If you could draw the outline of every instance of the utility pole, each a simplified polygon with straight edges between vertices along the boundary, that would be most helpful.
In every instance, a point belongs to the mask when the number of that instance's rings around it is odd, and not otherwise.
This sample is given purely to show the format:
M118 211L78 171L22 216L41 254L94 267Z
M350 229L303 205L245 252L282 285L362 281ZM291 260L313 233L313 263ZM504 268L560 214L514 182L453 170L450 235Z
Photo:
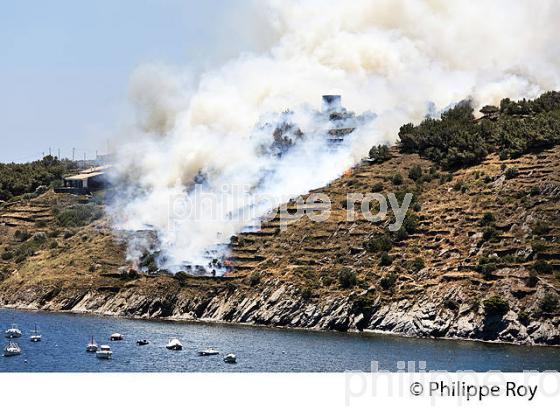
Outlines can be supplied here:
M75 161L75 149L73 146L72 151L72 161Z
M57 158L60 160L61 159L60 152L60 148L58 148L58 152L57 156L58 154Z

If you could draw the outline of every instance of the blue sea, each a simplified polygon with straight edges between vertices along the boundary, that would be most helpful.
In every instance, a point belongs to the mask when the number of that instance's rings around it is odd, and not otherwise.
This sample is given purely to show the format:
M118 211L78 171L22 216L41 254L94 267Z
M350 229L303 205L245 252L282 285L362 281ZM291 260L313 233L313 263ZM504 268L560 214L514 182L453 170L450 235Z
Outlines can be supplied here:
M233 325L136 320L87 315L21 311L0 309L0 324L2 332L15 322L23 332L23 337L15 340L23 350L20 356L0 357L0 372L338 372L348 370L370 371L373 362L379 369L393 371L401 369L403 362L412 362L417 369L424 361L426 370L454 371L463 370L481 371L496 370L507 372L529 370L560 370L560 347L534 347L461 341L421 339L372 334L356 334L279 329ZM86 353L85 348L92 335L99 344L109 344L113 351L113 360L99 360L94 354ZM178 338L184 346L183 351L169 351L164 347L169 338ZM219 356L199 357L197 351L212 346L221 352ZM31 343L28 338L36 325L44 338L38 343ZM238 358L237 364L223 363L223 356L233 352ZM115 332L124 334L124 341L109 342L109 335ZM137 339L149 339L150 345L136 346Z

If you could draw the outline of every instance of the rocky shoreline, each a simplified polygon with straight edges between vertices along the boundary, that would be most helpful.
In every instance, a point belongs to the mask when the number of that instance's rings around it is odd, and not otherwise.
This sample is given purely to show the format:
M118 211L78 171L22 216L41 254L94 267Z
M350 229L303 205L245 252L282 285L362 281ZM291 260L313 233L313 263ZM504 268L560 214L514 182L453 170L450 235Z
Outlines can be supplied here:
M462 304L453 309L432 302L450 295L425 294L414 300L407 299L388 301L379 296L374 297L368 290L352 293L343 297L329 297L319 300L307 300L296 287L276 279L272 279L256 289L237 289L232 287L210 292L197 292L159 282L159 292L148 291L149 287L134 287L85 289L59 288L40 286L28 286L22 289L0 289L0 306L8 308L86 314L94 314L126 318L226 323L326 331L358 332L362 331L390 334L409 337L453 339L531 345L560 345L559 317L555 316L545 317L525 323L513 309L503 315L486 315L482 307ZM460 288L448 290L455 293L455 298L461 299Z

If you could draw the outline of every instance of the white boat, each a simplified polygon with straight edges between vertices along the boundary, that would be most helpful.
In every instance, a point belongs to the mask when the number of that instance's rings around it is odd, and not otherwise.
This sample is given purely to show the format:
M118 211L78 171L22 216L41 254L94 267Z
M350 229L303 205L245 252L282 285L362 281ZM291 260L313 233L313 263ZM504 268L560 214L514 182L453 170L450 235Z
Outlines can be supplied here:
M111 333L110 340L113 341L120 341L124 339L124 336L122 334L118 333L113 333L112 335Z
M136 344L139 346L144 346L149 344L150 342L146 339L140 339L142 340L137 340Z
M14 342L11 342L6 345L4 349L3 356L7 357L19 355L21 354L21 349L18 344Z
M112 359L112 351L109 345L101 345L97 351L96 352L96 357L100 359Z
M30 337L30 341L33 342L39 342L42 340L42 336L38 331L37 327L35 324L35 328L32 332L32 334Z
M97 352L98 348L98 346L95 341L93 337L94 336L92 336L90 341L87 346L86 349L87 352L93 353Z
M22 336L22 332L21 331L16 324L12 324L10 328L8 328L5 332L5 336L8 338L18 338Z
M207 356L218 355L219 353L219 351L213 348L208 348L198 352L198 355L201 356Z
M183 347L181 343L177 338L174 338L169 340L167 345L166 346L167 349L170 350L176 350L174 351L182 350L182 346Z
M223 360L224 362L233 364L236 363L236 355L232 353L230 353L225 356Z

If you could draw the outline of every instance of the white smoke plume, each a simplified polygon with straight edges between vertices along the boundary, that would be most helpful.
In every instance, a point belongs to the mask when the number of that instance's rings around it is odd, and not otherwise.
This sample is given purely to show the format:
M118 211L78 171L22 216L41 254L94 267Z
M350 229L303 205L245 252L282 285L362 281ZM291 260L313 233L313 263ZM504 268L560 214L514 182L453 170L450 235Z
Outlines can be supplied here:
M521 1L369 0L340 1L332 0L280 0L255 3L256 11L245 24L270 28L275 35L266 37L271 44L265 52L247 53L200 74L158 66L141 67L132 77L130 96L137 109L138 125L133 138L123 141L118 151L117 174L120 181L127 180L111 208L117 228L133 230L152 229L157 232L161 247L159 265L175 272L186 263L205 263L205 252L228 239L250 221L236 214L240 207L247 206L256 214L262 214L282 201L328 183L362 158L373 144L394 142L401 124L422 119L430 109L440 111L465 98L471 98L475 105L498 103L501 98L532 98L547 90L557 89L560 82L560 44L557 39L560 4L554 0L534 2ZM326 122L313 112L320 109L322 94L342 94L345 107L357 112L374 112L377 118L367 117L337 150L325 143ZM263 125L278 122L278 113L292 108L291 120L304 132L305 138L283 157L264 154L262 148L271 144L273 127ZM178 198L189 198L202 209L196 217L170 214L170 204ZM198 196L202 193L216 195L219 211L210 211ZM268 200L255 200L250 194L268 194ZM205 182L192 188L197 175Z

